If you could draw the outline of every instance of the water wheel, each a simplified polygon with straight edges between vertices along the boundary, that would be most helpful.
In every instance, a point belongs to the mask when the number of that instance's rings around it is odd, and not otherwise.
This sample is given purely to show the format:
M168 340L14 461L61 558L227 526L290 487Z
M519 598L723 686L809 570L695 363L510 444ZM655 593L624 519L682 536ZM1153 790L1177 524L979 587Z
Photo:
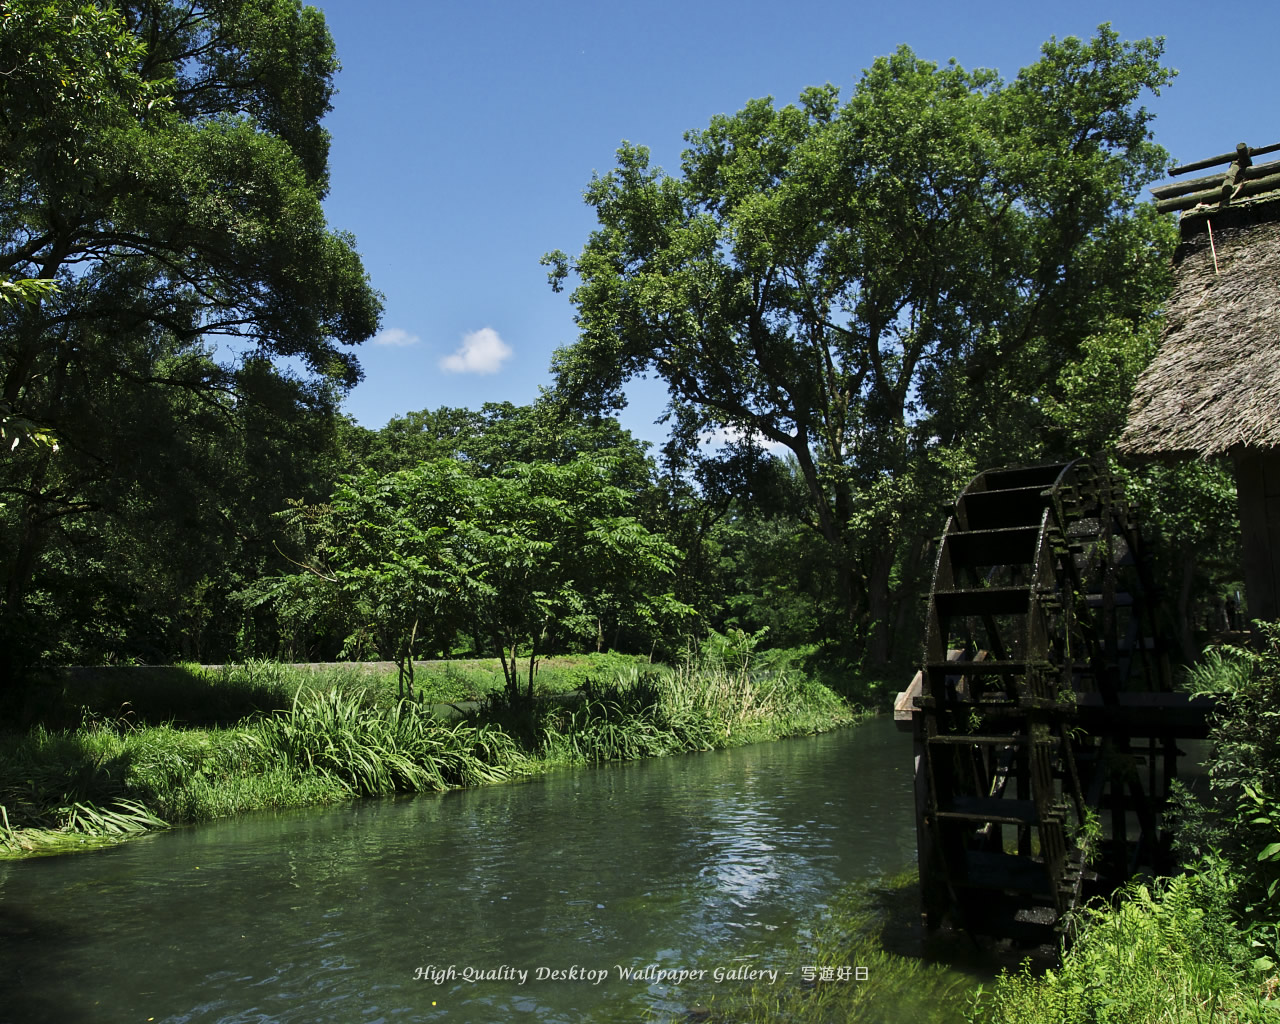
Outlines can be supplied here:
M980 473L961 493L940 542L921 671L899 702L915 729L917 822L925 919L933 927L948 918L971 931L1007 935L1059 925L1084 894L1115 884L1145 864L1160 867L1167 851L1159 820L1177 761L1177 738L1204 734L1204 711L1172 691L1168 662L1155 625L1151 583L1132 513L1101 459Z

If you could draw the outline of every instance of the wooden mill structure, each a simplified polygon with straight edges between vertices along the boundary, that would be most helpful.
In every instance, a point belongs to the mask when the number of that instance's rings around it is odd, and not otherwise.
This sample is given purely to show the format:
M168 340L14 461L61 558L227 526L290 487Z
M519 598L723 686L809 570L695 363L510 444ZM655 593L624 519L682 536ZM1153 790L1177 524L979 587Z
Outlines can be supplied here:
M1123 495L1100 458L1068 462L982 472L961 493L942 537L929 604L923 666L895 706L895 718L914 735L917 837L924 915L929 928L948 920L972 932L1045 941L1082 899L1107 890L1142 869L1161 872L1171 865L1161 817L1180 752L1178 740L1206 736L1205 706L1173 690L1168 660L1155 621L1152 587L1140 532Z
M1102 458L983 472L962 491L942 536L928 608L923 665L895 706L895 719L914 736L918 852L925 922L932 928L947 919L973 932L1042 940L1087 896L1106 893L1141 870L1159 873L1172 869L1162 817L1184 739L1206 737L1208 706L1174 690L1139 522ZM1183 211L1174 286L1159 353L1139 381L1119 450L1137 458L1230 457L1236 473L1244 544L1247 600L1252 618L1280 618L1280 161L1260 164L1253 159L1280 148L1239 145L1235 151L1172 170L1176 176L1227 164L1223 172L1153 188L1159 211Z
M1181 210L1181 241L1174 257L1175 286L1159 351L1138 382L1119 450L1130 457L1172 459L1229 457L1235 472L1244 556L1244 578L1250 619L1280 619L1280 161L1259 164L1253 158L1280 150L1280 144L1252 149L1242 142L1234 152L1174 170L1193 171L1230 161L1228 171L1153 189L1159 211Z

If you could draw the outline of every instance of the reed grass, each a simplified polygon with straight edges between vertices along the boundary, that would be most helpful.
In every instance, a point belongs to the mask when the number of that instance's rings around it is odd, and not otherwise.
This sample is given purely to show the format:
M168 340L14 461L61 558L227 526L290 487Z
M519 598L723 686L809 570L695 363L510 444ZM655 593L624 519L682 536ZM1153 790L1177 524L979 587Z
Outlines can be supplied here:
M350 672L300 675L296 669L262 663L219 672L208 686L255 696L251 712L236 725L207 728L174 723L147 724L131 712L85 715L77 727L57 730L37 726L24 734L0 734L0 857L85 848L172 825L195 823L254 810L300 807L356 797L497 783L554 767L695 751L824 730L855 721L859 714L822 686L776 674L758 678L718 666L641 672L632 667L600 685L584 673L582 693L545 697L531 707L506 705L500 689L473 713L446 721L423 702L385 700L388 692ZM286 704L279 695L286 683L296 684ZM210 708L207 691L195 698Z
M542 717L540 758L553 763L594 763L700 751L827 730L856 721L862 716L824 687L784 675L755 676L744 668L713 665L686 665L666 673L629 671L603 686L589 683L578 706L564 705Z
M401 700L389 711L368 707L335 689L324 691L299 691L289 712L261 721L250 735L300 773L333 777L354 796L426 791L504 781L526 770L526 758L510 737L491 725L443 724L420 704Z

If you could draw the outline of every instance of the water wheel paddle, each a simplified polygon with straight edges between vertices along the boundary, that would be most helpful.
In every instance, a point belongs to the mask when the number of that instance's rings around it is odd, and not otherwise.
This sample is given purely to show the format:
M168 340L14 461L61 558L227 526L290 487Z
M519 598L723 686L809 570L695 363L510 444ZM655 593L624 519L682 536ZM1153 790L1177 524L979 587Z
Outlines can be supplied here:
M1168 845L1161 829L1161 810L1177 765L1177 738L1205 735L1204 709L1172 690L1168 661L1156 622L1153 588L1133 514L1102 459L983 471L961 492L941 540L928 608L923 664L910 689L900 696L895 717L912 721L915 734L917 826L924 913L931 928L948 919L974 932L1018 937L1058 925L1089 892L1106 890L1142 867L1164 868Z

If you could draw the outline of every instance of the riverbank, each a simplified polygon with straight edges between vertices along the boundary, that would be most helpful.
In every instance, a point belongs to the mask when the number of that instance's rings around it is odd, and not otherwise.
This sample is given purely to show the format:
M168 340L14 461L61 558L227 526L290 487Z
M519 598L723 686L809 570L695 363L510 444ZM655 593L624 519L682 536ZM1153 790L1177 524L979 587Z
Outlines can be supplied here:
M760 675L714 663L661 671L588 660L562 669L562 678L529 707L510 706L499 691L475 686L461 668L438 673L453 690L421 684L419 701L398 701L393 679L353 666L322 671L264 663L202 672L183 667L187 686L174 690L174 678L153 679L127 696L124 676L93 680L74 692L89 702L78 705L63 692L52 716L77 714L77 724L56 730L43 725L0 737L0 858L78 851L114 844L161 828L203 822L258 810L310 806L369 796L488 784L532 776L556 767L715 749L830 730L859 721L866 715L819 682L786 672ZM472 708L457 703L479 697Z

